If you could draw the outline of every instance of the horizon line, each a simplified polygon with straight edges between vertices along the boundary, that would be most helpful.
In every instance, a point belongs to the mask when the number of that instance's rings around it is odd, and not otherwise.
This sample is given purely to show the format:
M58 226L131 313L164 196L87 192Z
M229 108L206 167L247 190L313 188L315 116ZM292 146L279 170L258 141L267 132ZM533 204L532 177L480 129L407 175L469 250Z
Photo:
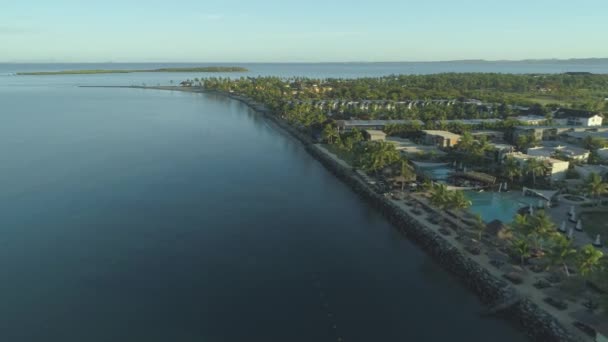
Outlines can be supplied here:
M463 59L441 60L421 60L367 61L315 61L272 61L242 62L228 61L224 62L210 61L139 61L94 61L88 62L66 61L0 61L0 64L140 64L150 63L162 64L160 63L185 64L205 63L212 64L378 64L401 63L450 63L483 62L487 63L498 62L510 62L514 63L519 62L539 62L546 61L563 62L574 61L597 60L608 60L608 57L582 57L578 58L542 58L520 59Z

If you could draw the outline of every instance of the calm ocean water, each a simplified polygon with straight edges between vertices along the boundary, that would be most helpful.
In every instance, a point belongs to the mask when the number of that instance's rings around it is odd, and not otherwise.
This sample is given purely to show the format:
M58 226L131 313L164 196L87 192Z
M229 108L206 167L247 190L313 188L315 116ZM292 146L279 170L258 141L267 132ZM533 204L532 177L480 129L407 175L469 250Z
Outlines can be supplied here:
M271 127L269 123L238 102L208 95L128 89L77 88L78 84L116 84L161 82L181 78L175 74L90 75L86 76L0 77L0 316L0 341L339 341L485 341L521 341L525 338L505 321L480 318L481 303L458 282L391 227L389 223L315 161L296 142ZM291 74L324 75L381 74L386 66L322 66L295 66ZM0 73L28 70L14 65L0 65ZM273 67L265 64L255 71L266 74L274 74ZM288 65L276 66L276 74L289 75ZM42 70L72 68L81 66L46 66Z

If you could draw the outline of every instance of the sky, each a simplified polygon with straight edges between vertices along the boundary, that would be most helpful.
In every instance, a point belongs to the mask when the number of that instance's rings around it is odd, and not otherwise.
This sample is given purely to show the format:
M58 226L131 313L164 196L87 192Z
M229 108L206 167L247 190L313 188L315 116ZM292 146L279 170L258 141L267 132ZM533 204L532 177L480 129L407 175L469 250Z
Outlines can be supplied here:
M0 0L0 62L324 62L439 61L469 59L508 60L553 58L608 58L608 1L604 0L376 0L250 0L225 0L219 1L197 0L107 0L101 1L71 0Z

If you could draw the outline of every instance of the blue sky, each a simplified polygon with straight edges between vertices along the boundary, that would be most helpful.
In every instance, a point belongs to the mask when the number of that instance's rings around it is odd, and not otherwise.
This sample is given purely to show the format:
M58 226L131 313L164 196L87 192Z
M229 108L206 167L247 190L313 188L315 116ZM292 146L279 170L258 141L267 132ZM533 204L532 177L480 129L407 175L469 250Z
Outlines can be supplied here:
M222 1L188 0L158 1L109 0L99 1L75 0L0 0L0 61L114 62L163 61L225 62L298 62L347 61L423 61L469 59L511 59L608 57L608 0L551 1L545 0L374 0L306 0L302 1L282 0Z

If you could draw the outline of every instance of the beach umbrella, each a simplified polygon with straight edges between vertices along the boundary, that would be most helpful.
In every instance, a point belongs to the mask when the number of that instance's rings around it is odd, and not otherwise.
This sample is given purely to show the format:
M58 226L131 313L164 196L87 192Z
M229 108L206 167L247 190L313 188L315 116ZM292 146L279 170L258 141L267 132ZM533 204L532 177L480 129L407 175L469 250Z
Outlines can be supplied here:
M546 208L550 209L551 207L551 201L549 200L547 200L545 204L545 208Z
M507 182L505 182L504 185L504 189L503 189L505 192L508 191Z
M578 231L583 231L582 221L579 219L577 222L575 229Z
M561 231L559 232L565 233L567 232L566 227L566 222L564 221L562 221L559 229Z
M573 239L574 231L574 229L572 228L570 228L567 236L569 240Z
M529 207L529 214L532 215L534 214L534 210L531 204Z
M575 209L573 205L570 207L569 213L567 213L571 216L574 216L575 214Z
M602 247L601 240L601 238L599 234L596 237L595 242L594 240L593 246L598 247Z
M576 213L573 213L570 218L569 220L572 222L577 222Z

